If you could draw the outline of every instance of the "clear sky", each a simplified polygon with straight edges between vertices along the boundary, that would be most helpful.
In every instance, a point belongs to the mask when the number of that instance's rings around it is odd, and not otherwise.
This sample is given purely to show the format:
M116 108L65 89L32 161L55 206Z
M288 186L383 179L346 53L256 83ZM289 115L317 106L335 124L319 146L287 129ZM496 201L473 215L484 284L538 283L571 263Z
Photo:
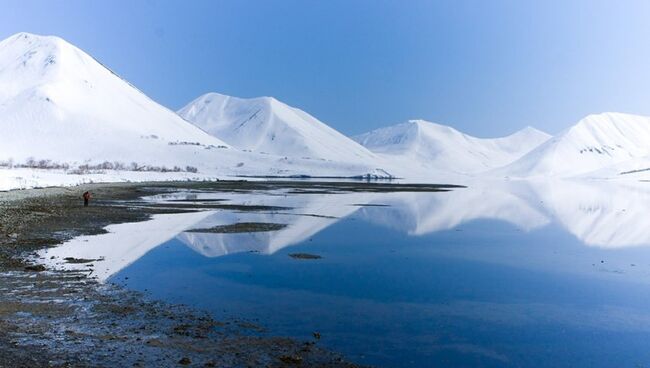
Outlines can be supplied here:
M285 0L182 1L0 0L0 38L22 31L58 35L88 52L159 102L175 110L208 90L243 97L269 95L305 110L344 133L353 134L415 118L447 124L480 137L505 135L529 124L555 134L591 112L618 111L650 115L650 1L546 0L477 1Z

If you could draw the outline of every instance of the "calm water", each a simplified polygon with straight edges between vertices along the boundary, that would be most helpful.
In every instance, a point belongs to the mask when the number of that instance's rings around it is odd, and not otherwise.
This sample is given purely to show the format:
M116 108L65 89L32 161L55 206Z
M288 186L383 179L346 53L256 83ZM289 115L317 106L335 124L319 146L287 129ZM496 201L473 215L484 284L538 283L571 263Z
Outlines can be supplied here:
M156 229L168 229L164 238L133 253L129 240L134 229L115 227L129 250L108 257L101 277L163 300L191 305L212 313L217 319L245 317L269 329L270 333L310 339L316 330L322 335L320 344L341 352L353 361L387 367L475 366L554 367L650 367L650 246L650 191L642 185L621 186L570 183L560 186L548 184L513 184L463 189L448 193L322 194L285 195L277 192L243 196L195 193L189 198L224 198L233 203L285 204L296 208L278 213L248 213L217 211L163 218ZM249 234L208 234L183 232L178 229L201 228L244 221L285 223L290 225L281 231ZM297 260L288 255L301 252L323 256L315 260Z

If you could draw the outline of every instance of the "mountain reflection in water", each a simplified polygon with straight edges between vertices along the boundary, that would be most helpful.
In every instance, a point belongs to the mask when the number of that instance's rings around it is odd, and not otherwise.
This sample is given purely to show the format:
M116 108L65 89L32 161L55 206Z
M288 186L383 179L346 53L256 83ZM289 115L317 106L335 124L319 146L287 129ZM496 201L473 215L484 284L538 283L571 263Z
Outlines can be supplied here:
M531 231L555 223L573 235L586 245L607 248L617 248L650 245L650 226L646 226L646 219L650 217L650 185L571 181L532 182L518 181L471 185L467 188L439 193L420 193L412 192L378 193L290 194L275 193L243 194L199 193L153 196L150 200L163 203L180 199L205 203L218 198L232 204L290 207L292 209L254 212L211 210L188 214L158 215L146 223L113 225L108 227L109 234L77 237L60 247L43 250L40 255L45 258L62 259L68 257L97 259L96 276L104 280L155 247L175 237L195 251L206 257L215 257L241 252L255 252L270 254L303 241L349 216L414 236L419 236L454 228L475 220L496 220L511 224L525 231ZM184 230L232 224L240 222L280 223L289 225L279 231L243 233L214 233L184 232ZM79 265L64 265L68 268L79 268Z
M650 213L650 184L574 181L513 181L480 183L447 192L427 193L337 193L293 194L282 190L256 193L178 193L147 198L155 203L215 203L274 206L268 210L248 211L216 209L187 213L155 216L151 221L110 226L108 234L77 238L59 247L45 250L39 255L56 267L85 270L87 265L62 262L65 257L94 259L91 276L141 291L146 290L153 298L187 304L213 313L218 319L239 316L259 320L271 333L309 339L314 331L322 333L321 345L343 352L352 360L380 366L461 366L590 367L633 366L650 362L650 351L645 343L650 337L650 229L645 223ZM280 230L244 233L186 232L239 223L288 224ZM315 254L323 258L295 259L287 255L296 253Z

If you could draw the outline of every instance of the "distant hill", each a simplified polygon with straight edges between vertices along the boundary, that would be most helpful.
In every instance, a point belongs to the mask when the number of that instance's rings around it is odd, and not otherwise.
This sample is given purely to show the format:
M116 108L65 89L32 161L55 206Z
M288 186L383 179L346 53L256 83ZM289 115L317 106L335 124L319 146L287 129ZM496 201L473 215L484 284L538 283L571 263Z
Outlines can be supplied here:
M603 113L588 116L538 147L521 158L499 171L505 175L517 177L552 176L575 176L603 169L629 161L636 161L650 154L650 117L619 113Z
M216 137L222 139L236 148L291 157L321 159L345 162L371 162L377 158L367 149L305 112L287 105L271 97L263 97L247 99L228 96L216 93L208 93L196 99L178 111L179 115Z
M447 126L420 120L412 120L407 122L376 130L354 137L355 140L372 151L387 159L401 161L405 165L427 169L469 174L475 174L506 165L516 160L550 138L548 134L529 127L503 138L486 139L473 137Z

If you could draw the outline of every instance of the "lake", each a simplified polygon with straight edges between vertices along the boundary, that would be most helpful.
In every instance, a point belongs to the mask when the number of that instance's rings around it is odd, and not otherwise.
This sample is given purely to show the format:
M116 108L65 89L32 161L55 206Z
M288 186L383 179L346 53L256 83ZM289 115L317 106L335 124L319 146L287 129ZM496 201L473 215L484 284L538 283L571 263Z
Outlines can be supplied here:
M100 281L119 284L144 293L149 298L187 305L209 312L218 320L243 319L260 328L255 333L287 336L312 341L346 355L351 361L382 367L626 367L650 367L650 183L600 183L581 181L553 182L508 182L476 183L446 192L357 193L342 191L276 190L249 192L182 191L148 197L148 201L163 204L190 203L201 211L160 215L145 223L110 225L108 234L79 237L59 247L42 251L40 255L62 268L81 269L89 265L60 262L66 256L96 260L88 273ZM213 203L232 204L232 208L211 208ZM244 206L263 206L253 210Z

